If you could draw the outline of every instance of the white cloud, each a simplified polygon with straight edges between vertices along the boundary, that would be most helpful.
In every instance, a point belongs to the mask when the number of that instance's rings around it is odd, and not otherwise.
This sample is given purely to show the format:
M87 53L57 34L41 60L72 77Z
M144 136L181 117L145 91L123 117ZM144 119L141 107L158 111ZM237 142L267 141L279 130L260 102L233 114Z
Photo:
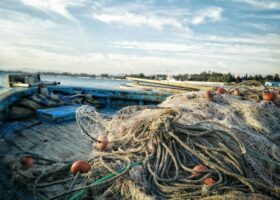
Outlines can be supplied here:
M199 55L203 57L235 58L244 57L256 57L261 58L274 57L272 56L274 53L275 59L280 53L279 46L280 48L280 43L274 43L275 47L272 46L265 43L262 45L257 44L252 41L253 43L250 44L242 42L236 38L235 38L235 42L231 43L211 42L208 40L203 43L199 42L194 42L195 38L191 38L192 41L186 41L186 43L162 43L154 42L132 41L121 41L112 43L112 47L119 48L139 50L147 51L151 54L152 53L165 53L170 56L183 55ZM258 41L258 38L254 39ZM230 39L234 40L234 38ZM273 53L271 52L273 49ZM273 42L272 40L269 41Z
M24 14L22 10L13 9L4 11L4 8L0 9L0 47L5 50L0 52L0 67L9 67L19 68L24 67L35 68L39 70L46 70L93 73L111 73L115 74L124 73L163 73L167 70L172 73L191 73L206 70L220 70L238 73L249 73L253 71L257 73L279 73L280 59L280 34L248 35L244 37L245 32L241 32L239 37L220 35L210 35L206 33L196 32L192 35L185 33L191 23L198 25L204 23L222 20L222 9L217 7L191 12L184 8L160 8L140 6L133 4L116 7L107 6L101 3L96 3L92 13L84 13L83 17L92 17L105 23L137 27L141 27L140 31L144 33L143 37L135 36L131 34L129 38L122 35L122 29L103 37L104 30L99 29L99 24L86 21L80 25L86 25L84 30L88 32L89 38L84 37L73 24L60 19L54 21L44 18L32 16L32 12ZM69 19L74 19L70 7L78 6L86 1L65 0L61 1L48 0L44 1L21 0L30 5L45 12L58 14ZM144 28L151 27L158 30L165 30L160 32ZM96 32L92 35L91 24ZM190 21L184 21L187 17ZM189 35L183 38L181 35ZM79 12L85 11L82 8ZM145 41L140 40L145 37ZM235 33L227 33L231 35Z
M195 25L197 25L207 22L205 21L214 22L221 20L222 19L222 15L223 9L219 7L211 7L213 8L202 9L204 10L199 10L196 15L192 18L191 23Z
M279 69L278 67L280 63L278 59L268 57L265 59L254 56L247 57L247 55L241 56L237 56L233 55L229 57L220 56L216 54L215 56L206 56L202 54L185 54L181 56L140 55L134 54L104 53L99 53L93 52L80 55L68 55L57 53L31 49L18 49L16 56L15 55L15 49L10 53L8 48L6 51L1 53L0 57L6 66L12 66L15 68L19 68L25 66L36 69L41 70L55 71L59 70L80 73L94 73L98 74L105 73L115 74L126 73L138 73L143 72L147 74L164 73L168 70L171 73L195 73L211 69L212 70L218 70L223 72L244 73L279 73ZM254 70L250 70L245 66L253 66ZM268 69L267 65L271 65Z
M195 12L191 12L185 8L172 7L172 6L168 8L163 6L163 7L157 6L159 7L150 6L134 3L127 4L120 6L108 6L99 2L93 6L93 18L102 22L110 24L120 24L128 26L141 27L146 26L161 30L165 27L174 27L178 29L184 29L190 32L188 25L193 24L197 25L208 22L214 22L218 21L222 19L222 15L223 9L219 7L211 7Z
M75 19L71 14L68 9L68 8L82 6L85 1L86 0L21 0L24 4L35 8L45 12L51 12L56 13L62 16L71 20L75 20Z
M83 50L83 45L87 44L87 37L82 33L74 26L70 26L66 24L61 24L48 19L39 18L28 15L20 12L2 9L0 9L1 14L4 14L0 18L0 44L1 48L6 49L10 49L10 53L14 48L16 56L18 50L22 48L26 48L30 49L39 50L45 49L51 52L62 52L67 53L75 51L75 52Z
M266 9L280 9L280 2L273 1L267 0L236 0L239 1L244 2L250 5L261 8Z
M133 49L137 49L150 51L167 52L184 52L193 50L194 46L192 45L188 45L176 43L167 43L149 42L131 41L118 41L112 43L112 47L118 48Z
M135 27L150 27L155 29L162 30L168 27L171 28L175 28L178 30L189 31L188 25L184 23L183 18L190 15L189 9L184 8L180 8L172 6L168 7L158 5L156 6L153 4L146 4L141 1L137 2L129 3L125 3L120 6L107 4L101 0L93 5L92 17L96 20L106 23L111 24L121 25Z
M182 29L184 27L182 23L178 20L175 18L163 16L157 16L153 14L137 14L129 12L117 12L113 13L93 14L93 18L100 21L107 23L116 23L125 25L130 26L134 26L138 27L147 26L158 29L163 29L164 26L169 26L178 28Z

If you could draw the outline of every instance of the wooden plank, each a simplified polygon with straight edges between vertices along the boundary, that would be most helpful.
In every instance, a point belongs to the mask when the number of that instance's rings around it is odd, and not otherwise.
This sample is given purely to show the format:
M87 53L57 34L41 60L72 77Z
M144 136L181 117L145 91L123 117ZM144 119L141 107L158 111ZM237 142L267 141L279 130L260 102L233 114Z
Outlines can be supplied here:
M38 118L45 120L59 123L62 122L75 119L75 115L76 111L80 106L81 105L71 105L69 106L63 106L51 108L45 109L38 109L36 110Z
M45 131L48 137L52 139L52 140L56 140L55 144L59 146L64 145L62 146L68 147L68 151L75 151L83 154L88 153L88 149L90 149L90 142L87 137L80 134L77 125L71 125L72 123L65 125L63 124L65 123L54 126L53 126L45 124L41 126L35 127L34 126L33 131L35 131L39 134ZM68 128L69 124L70 125L72 126Z
M59 159L61 158L61 155L64 155L64 151L63 147L65 147L65 146L62 142L61 144L61 140L55 139L57 140L52 139L45 134L38 134L40 133L33 131L35 130L27 130L23 132L23 133L29 141L34 143L34 146L29 148L28 151L31 152L36 153L48 158Z
M113 99L134 100L139 101L137 100L142 100L146 102L157 102L157 103L161 102L171 95L171 93L163 92L142 91L141 90L137 91L127 90L113 90L105 89L89 88L83 87L63 86L49 86L48 88L50 92L67 92L70 94L74 94L78 92L83 92L83 94L87 94L92 95L93 98L100 98L104 99L109 98Z
M78 143L82 141L85 144L89 144L90 142L87 137L80 134L80 131L76 123L64 123L54 126L50 126L46 125L44 126L36 127L37 130L39 130L38 128L43 129L42 132L44 129L45 128L49 130L47 131L53 135L52 137L60 138L64 140L68 141L74 144L78 142Z
M31 135L33 141L37 136L37 141L44 147L42 152L44 155L47 154L52 154L54 153L61 159L69 158L69 156L74 157L72 156L79 155L85 153L75 146L76 141L74 140L67 140L64 138L60 136L65 135L68 133L64 130L58 130L59 134L57 134L55 138L49 136L53 134L53 129L48 128L44 133L45 134L41 134L41 131L35 130L29 130L24 133L27 135ZM40 139L41 137L41 141L40 143ZM44 135L44 137L41 136Z

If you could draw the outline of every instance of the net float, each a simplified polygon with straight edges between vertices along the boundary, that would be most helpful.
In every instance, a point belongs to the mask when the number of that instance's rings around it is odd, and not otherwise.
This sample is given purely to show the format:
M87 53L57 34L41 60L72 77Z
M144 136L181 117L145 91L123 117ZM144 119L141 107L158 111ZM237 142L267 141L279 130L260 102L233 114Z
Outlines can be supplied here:
M212 100L213 99L213 95L211 91L206 91L204 95L208 100Z
M276 99L276 95L274 93L270 92L266 92L264 93L263 94L263 100L268 101L274 101Z
M95 148L101 151L105 150L105 148L106 148L108 144L108 140L106 135L101 135L97 138L98 142L96 142Z
M220 94L225 94L227 92L224 88L220 87L216 90L216 91L217 94L222 95Z
M21 158L20 161L21 165L26 169L31 168L33 165L33 158L30 156L25 156Z
M83 160L78 160L74 162L71 167L71 171L73 174L77 174L78 172L81 173L86 173L91 169L91 165L87 162Z
M215 180L210 177L209 177L207 178L206 178L203 180L203 184L209 186L213 185L215 182Z
M203 171L209 169L205 166L201 165L198 165L196 166L192 169L197 171L193 171L192 174L193 176L198 175L201 173L198 171Z
M240 96L240 90L239 89L235 89L233 92L234 95L239 96Z

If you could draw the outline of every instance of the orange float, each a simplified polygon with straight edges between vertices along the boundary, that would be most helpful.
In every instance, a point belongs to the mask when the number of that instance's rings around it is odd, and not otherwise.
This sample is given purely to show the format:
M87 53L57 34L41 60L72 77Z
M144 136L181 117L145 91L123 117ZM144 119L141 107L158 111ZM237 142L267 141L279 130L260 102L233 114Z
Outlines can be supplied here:
M276 99L276 95L274 93L270 92L266 92L264 93L263 94L263 100L268 101L274 101Z
M240 91L237 89L236 88L233 92L234 95L239 96L240 96Z
M223 88L221 87L217 89L216 92L217 94L222 95L220 94L225 94L227 91Z
M20 161L20 162L25 169L31 168L33 165L33 158L30 156L25 156L21 158Z
M91 168L90 164L87 162L83 160L78 160L74 162L71 167L71 172L74 174L79 173L77 172L83 173L87 173Z
M201 174L198 172L197 171L203 171L209 169L205 166L201 165L198 165L194 167L193 170L197 170L195 171L193 171L192 174L193 176Z
M106 148L108 144L108 140L106 135L101 135L97 138L98 142L96 142L95 148L101 151L105 150L105 148Z
M215 180L210 177L207 178L203 180L203 184L209 186L213 185L215 182Z
M204 95L208 100L212 100L213 99L213 95L211 91L206 91Z

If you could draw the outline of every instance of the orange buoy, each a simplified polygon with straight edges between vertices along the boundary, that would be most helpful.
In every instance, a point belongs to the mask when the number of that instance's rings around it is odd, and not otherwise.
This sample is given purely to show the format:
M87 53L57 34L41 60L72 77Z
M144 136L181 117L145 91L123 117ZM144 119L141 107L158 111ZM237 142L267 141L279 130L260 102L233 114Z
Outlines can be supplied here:
M276 95L274 93L270 92L265 92L263 95L263 100L268 101L274 101L276 99Z
M105 150L105 148L106 148L108 144L108 140L106 135L101 135L97 138L98 142L97 141L95 146L96 148L97 149L101 151Z
M78 160L74 162L71 167L71 171L74 175L75 174L78 172L83 173L87 173L91 168L90 164L87 162L83 160Z
M210 177L207 178L203 180L203 184L209 186L213 185L215 182L215 180Z
M226 93L227 92L224 88L220 87L216 90L216 93L220 95Z
M234 95L239 96L240 96L240 90L239 89L235 89L233 92Z
M20 162L25 169L27 169L33 166L33 158L30 156L25 156L21 158L20 161Z
M213 99L213 95L211 91L206 91L204 95L208 100L212 100Z
M195 171L193 171L192 174L193 176L201 174L198 172L197 171L203 171L209 169L205 166L201 165L198 165L194 167L193 170L197 170Z

